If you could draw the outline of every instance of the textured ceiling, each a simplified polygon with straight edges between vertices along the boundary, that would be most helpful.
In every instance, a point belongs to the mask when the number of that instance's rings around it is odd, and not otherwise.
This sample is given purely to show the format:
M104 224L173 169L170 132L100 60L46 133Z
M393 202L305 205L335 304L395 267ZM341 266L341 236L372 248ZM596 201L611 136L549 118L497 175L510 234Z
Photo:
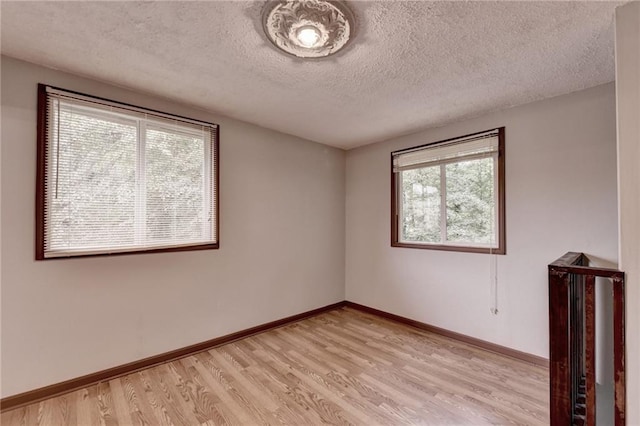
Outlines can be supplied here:
M617 2L455 2L357 1L349 3L358 20L356 37L346 50L324 60L304 61L277 53L261 32L261 11L264 3L232 1L170 2L15 2L1 1L2 54L183 102L194 106L329 145L350 148L499 109L594 86L614 80L613 15Z

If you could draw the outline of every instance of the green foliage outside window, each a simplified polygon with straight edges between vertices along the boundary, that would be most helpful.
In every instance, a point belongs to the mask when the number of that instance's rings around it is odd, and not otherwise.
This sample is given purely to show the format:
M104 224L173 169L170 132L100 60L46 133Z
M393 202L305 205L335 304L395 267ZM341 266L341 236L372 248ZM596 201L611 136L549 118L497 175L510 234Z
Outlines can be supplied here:
M402 239L409 242L487 244L494 243L495 231L494 161L493 157L482 158L401 171L402 191ZM446 200L445 210L441 207L443 188ZM443 220L443 210L446 215L445 232L442 232ZM442 189L441 183L444 179L446 183Z

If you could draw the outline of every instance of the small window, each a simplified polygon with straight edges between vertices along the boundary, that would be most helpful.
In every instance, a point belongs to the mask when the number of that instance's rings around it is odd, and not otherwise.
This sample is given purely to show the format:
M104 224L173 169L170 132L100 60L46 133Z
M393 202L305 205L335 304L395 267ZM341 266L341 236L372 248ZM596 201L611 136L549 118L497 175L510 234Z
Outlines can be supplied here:
M501 128L394 152L392 154L392 246L415 248L502 254L506 254L505 233L504 128Z
M36 223L36 259L121 253L207 249L218 248L218 126L50 87L39 84L38 111L38 161Z

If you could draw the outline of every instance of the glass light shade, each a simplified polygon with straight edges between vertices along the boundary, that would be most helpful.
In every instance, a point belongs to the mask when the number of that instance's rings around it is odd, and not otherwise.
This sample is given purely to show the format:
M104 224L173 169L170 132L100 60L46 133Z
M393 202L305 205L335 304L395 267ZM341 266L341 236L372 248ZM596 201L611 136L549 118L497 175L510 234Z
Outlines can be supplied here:
M267 3L263 11L263 29L268 39L275 47L288 54L301 58L320 58L332 55L344 48L351 39L354 33L354 16L342 1L324 0L272 0Z

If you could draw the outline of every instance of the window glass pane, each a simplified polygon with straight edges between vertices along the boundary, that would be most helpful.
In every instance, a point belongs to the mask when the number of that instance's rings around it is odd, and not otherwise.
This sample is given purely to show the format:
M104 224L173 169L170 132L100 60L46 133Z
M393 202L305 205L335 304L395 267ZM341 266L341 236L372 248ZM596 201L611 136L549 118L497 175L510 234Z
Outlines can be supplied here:
M447 241L478 244L489 244L495 242L494 215L495 210L494 187L494 158L485 158L446 164L446 189Z
M64 105L54 112L58 141L49 152L49 177L47 183L49 202L47 216L49 223L48 245L50 250L87 249L133 244L134 236L135 192L136 147L136 126L134 122L112 119L107 115L94 114Z
M158 128L148 127L147 131L145 156L146 166L146 238L148 242L154 244L195 242L206 240L211 236L207 234L209 216L205 191L205 138Z
M440 166L401 171L402 189L402 239L405 241L437 243L441 241L440 212L441 197L440 192Z

